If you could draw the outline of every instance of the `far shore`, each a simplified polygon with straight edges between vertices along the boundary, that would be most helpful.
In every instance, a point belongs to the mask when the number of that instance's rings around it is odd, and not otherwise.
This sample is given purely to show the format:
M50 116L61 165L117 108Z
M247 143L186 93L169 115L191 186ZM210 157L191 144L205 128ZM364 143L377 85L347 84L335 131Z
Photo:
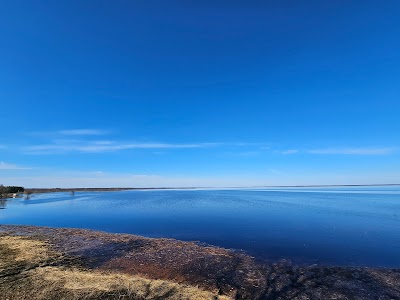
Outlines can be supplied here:
M116 191L139 190L166 190L183 189L187 190L194 189L234 189L269 188L310 188L349 187L365 187L378 186L382 187L389 186L400 186L400 183L390 183L386 184L357 184L335 185L285 185L263 186L224 187L117 187L95 188L55 188L26 188L24 194L41 193L68 192L112 192Z
M25 194L42 193L66 192L105 192L120 191L131 190L135 190L138 188L26 188L24 192Z
M166 190L179 189L177 188L173 188L165 187L155 188L149 187L151 188L147 188L143 187L145 188L26 188L24 192L24 194L30 194L47 193L68 192L114 192L119 191L140 190ZM183 188L178 188L181 189L197 189L194 187L185 187Z

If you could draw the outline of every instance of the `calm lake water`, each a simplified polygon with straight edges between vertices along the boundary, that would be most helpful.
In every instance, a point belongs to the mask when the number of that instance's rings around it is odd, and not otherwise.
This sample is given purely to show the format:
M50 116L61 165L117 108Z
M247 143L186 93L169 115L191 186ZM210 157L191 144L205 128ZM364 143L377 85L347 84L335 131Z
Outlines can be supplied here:
M18 224L86 228L119 233L129 233L152 237L166 237L184 240L193 240L224 247L243 250L259 259L273 261L281 259L288 259L296 263L310 264L315 263L335 265L362 266L400 267L400 186L385 187L298 189L194 190L165 190L77 193L73 196L67 193L57 193L34 195L30 200L16 199L7 201L0 210L0 224Z

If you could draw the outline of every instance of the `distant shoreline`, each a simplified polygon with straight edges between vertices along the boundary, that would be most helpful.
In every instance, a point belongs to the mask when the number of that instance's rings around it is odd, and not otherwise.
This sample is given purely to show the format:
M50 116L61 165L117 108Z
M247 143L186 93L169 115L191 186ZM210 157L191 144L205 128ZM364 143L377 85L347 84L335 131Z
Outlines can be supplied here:
M134 190L138 190L139 188L31 188L26 188L24 193L42 193L63 192L108 192L117 191ZM141 189L153 189L151 188L140 188Z
M41 193L64 192L111 192L116 191L139 190L159 190L188 189L231 189L266 188L312 188L335 187L357 187L386 186L400 186L400 183L393 183L389 184L356 184L334 185L286 185L264 186L257 186L235 187L146 187L140 188L136 187L124 188L26 188L24 193Z
M267 186L253 186L253 188L257 187L262 188L275 188L279 187L280 188L299 187L345 187L357 187L380 186L400 186L400 183L392 183L388 184L342 184L314 185L287 185Z

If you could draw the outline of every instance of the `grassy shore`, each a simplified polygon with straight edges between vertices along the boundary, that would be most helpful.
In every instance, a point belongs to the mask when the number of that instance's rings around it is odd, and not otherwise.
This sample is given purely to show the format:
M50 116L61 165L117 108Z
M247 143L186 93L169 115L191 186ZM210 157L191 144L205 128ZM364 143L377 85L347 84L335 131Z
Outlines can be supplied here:
M88 230L38 227L0 225L0 299L7 299L244 299L400 299L400 270L314 266L306 267L295 266L284 262L269 264L261 264L248 255L225 249L169 239L153 239L123 234L112 234Z
M91 270L83 266L82 261L74 257L69 257L60 252L54 250L48 242L32 238L16 236L4 236L0 237L0 299L7 299L140 299L191 299L195 300L214 299L227 300L229 298L191 286L164 280L153 280L138 276L133 276L98 270Z

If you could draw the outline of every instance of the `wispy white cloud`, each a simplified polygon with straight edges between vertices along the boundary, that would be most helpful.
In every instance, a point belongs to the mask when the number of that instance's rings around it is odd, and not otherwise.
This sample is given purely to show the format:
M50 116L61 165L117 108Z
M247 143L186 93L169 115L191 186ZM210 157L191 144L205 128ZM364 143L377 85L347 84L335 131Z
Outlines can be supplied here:
M29 132L25 134L37 137L50 137L54 138L73 137L78 137L97 136L106 135L111 133L111 131L101 129L89 128L80 128L76 129L66 129L50 131L41 131Z
M98 145L111 145L115 142L108 140L100 140L98 141L94 141L91 143Z
M226 156L233 157L244 157L242 158L249 157L255 157L260 155L262 153L259 151L238 151L240 152L233 151L229 151L231 152L226 152L222 153Z
M307 150L306 152L310 154L325 154L330 155L328 154L335 155L385 155L394 153L398 149L394 148L323 148L321 149L317 149Z
M282 151L281 150L281 154L283 154L287 155L299 153L299 150L295 149L290 149Z
M162 143L124 143L109 141L93 141L87 142L81 141L77 141L65 143L61 143L58 140L57 143L30 146L23 148L25 153L36 154L52 154L73 152L90 153L112 152L131 149L174 149L197 148L205 148L220 145L217 143L196 143L184 144Z
M100 135L104 135L109 133L109 131L102 130L98 129L72 129L68 130L61 130L56 132L62 135L75 136Z
M267 146L263 146L259 149L264 150L271 150L271 147Z
M0 161L0 170L21 170L32 169L28 167L17 166L19 165L3 162L4 161Z

